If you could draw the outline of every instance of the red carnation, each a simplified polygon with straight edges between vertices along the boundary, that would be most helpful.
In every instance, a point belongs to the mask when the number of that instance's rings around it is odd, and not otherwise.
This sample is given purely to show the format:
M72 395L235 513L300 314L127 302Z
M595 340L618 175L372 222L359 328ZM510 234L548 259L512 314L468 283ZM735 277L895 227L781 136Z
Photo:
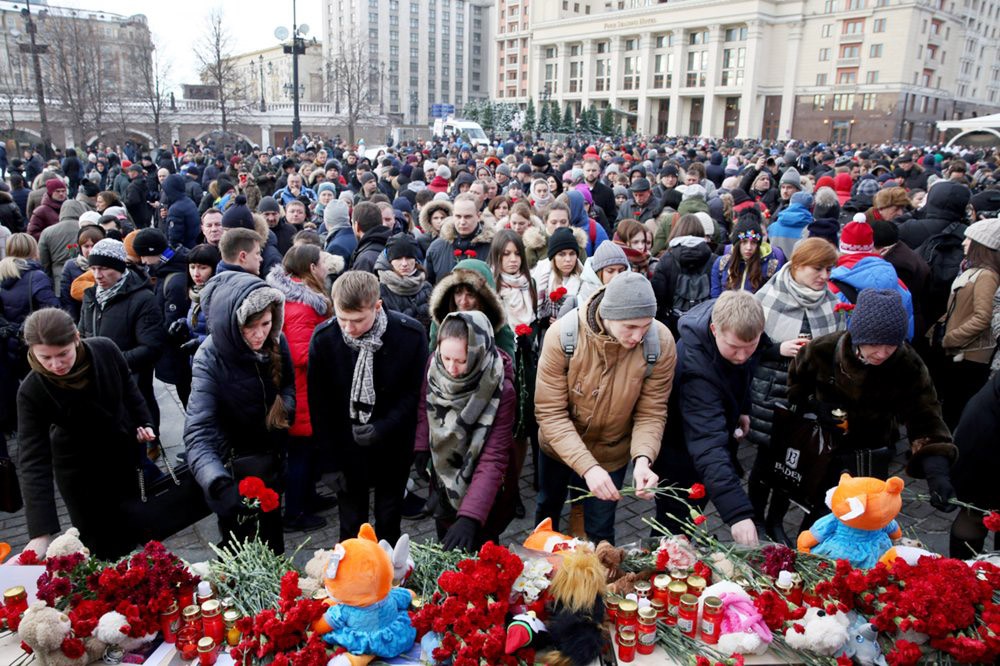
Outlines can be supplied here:
M700 483L696 483L691 486L688 494L688 498L695 500L704 498L706 494L706 490L704 485Z
M984 526L989 530L993 532L1000 532L1000 513L993 511L986 515L983 519Z
M838 312L842 311L844 312L848 312L852 311L855 307L855 305L851 303L846 303L840 302L834 305L834 312Z
M468 258L476 258L476 252L473 250L469 249L464 252L465 256Z
M262 491L266 489L264 482L259 477L249 476L240 481L238 488L240 495L248 499L258 499Z
M453 255L456 257L461 257L462 255L462 251L458 249L456 249L455 251L454 249Z
M706 522L707 519L705 515L701 514L697 514L699 515L694 516L692 520L695 525L701 525Z
M280 499L278 494L274 491L268 488L264 488L260 495L261 508L262 512L267 513L277 509L280 505Z
M67 636L63 640L60 646L61 650L66 657L70 659L78 659L86 653L86 649L82 640L78 638Z
M567 295L568 291L565 287L561 286L549 293L549 298L551 302L556 303L560 302L563 298Z
M518 324L515 328L515 334L518 336L524 336L532 334L532 329L529 325L525 324Z
M41 564L37 554L33 549L25 549L20 555L17 562L21 565L37 565Z
M894 644L892 650L886 654L886 660L890 666L914 666L919 662L923 655L919 646L909 641L903 640L897 640Z

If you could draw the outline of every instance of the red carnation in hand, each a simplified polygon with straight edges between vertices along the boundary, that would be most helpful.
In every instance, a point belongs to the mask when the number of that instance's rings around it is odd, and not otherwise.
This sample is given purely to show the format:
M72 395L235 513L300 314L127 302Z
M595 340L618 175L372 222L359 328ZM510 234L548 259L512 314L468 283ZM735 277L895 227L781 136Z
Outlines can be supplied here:
M565 287L561 286L549 293L549 298L551 302L556 303L560 302L568 293L568 291Z
M273 490L268 488L264 488L259 497L261 504L261 511L265 513L270 512L276 509L280 506L280 499L278 494Z
M704 498L706 494L706 490L704 485L700 483L694 483L689 490L688 498L696 500Z
M984 526L989 530L993 532L1000 532L1000 513L993 511L990 514L986 515L983 519Z
M520 324L516 326L514 331L517 336L524 336L532 334L532 329L529 325L525 324Z
M458 249L456 249L455 251L454 249L453 255L456 257L461 257L462 255L462 251Z
M475 251L470 249L471 250L466 250L464 253L467 258L476 258L476 255L477 256Z
M27 549L22 552L18 558L18 563L21 565L37 565L41 564L37 554L33 549Z
M240 495L249 499L258 499L262 491L266 489L264 482L259 477L249 476L240 481L238 488Z

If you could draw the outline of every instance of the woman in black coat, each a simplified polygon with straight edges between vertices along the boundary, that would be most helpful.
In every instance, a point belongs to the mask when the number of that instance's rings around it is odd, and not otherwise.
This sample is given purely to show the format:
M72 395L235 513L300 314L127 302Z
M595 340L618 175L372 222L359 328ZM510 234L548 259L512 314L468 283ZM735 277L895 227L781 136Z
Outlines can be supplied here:
M209 334L194 356L192 390L187 406L184 441L191 470L205 494L208 505L217 514L222 538L242 540L257 533L277 554L284 551L281 511L260 512L257 520L248 520L238 490L238 482L249 476L261 478L270 489L280 492L287 446L288 429L295 412L294 372L288 346L282 334L284 296L259 278L246 273L231 271L213 277L202 292L201 301L209 315Z
M121 352L112 341L103 338L81 339L70 316L60 309L46 308L34 312L25 323L24 335L29 347L30 372L18 390L19 440L18 467L30 540L26 547L43 556L51 539L60 529L52 483L53 474L73 525L79 529L81 540L98 559L115 559L129 552L137 542L119 509L124 500L139 496L138 475L140 451L135 444L155 440L149 413Z
M390 239L387 248L389 267L377 269L380 285L380 296L387 310L397 312L412 317L429 329L431 320L430 301L433 286L426 280L426 274L418 260L420 252L416 240L407 234L400 234Z

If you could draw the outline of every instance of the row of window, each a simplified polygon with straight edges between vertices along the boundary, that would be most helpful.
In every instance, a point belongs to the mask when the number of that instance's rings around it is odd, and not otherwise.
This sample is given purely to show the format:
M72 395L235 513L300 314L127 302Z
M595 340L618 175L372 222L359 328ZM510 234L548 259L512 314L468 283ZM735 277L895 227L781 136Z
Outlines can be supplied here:
M859 96L852 93L830 95L822 94L813 96L812 105L812 111L825 111L829 102L829 110L838 111L849 111L853 110L856 102L856 97L860 97L861 105L861 110L872 110L876 109L877 99L877 94L871 93L866 93Z

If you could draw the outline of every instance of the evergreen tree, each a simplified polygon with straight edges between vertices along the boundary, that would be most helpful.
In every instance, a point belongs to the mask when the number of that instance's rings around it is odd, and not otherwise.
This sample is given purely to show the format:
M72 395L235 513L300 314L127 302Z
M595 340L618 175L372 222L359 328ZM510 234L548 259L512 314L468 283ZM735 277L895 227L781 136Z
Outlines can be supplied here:
M464 105L462 115L466 119L475 122L479 122L479 109L477 101L471 100Z
M572 108L570 103L566 102L562 119L561 128L563 132L573 132L575 128L575 123Z
M493 129L495 120L495 114L492 102L488 100L483 100L479 123L485 131L490 131Z
M614 136L618 134L615 127L614 114L610 106L605 108L605 110L601 119L600 128L602 134L608 136Z
M551 121L548 103L542 102L541 107L541 112L538 127L540 131L545 132L550 131Z
M536 125L536 112L533 100L529 98L522 125L522 131L527 132L534 132Z

